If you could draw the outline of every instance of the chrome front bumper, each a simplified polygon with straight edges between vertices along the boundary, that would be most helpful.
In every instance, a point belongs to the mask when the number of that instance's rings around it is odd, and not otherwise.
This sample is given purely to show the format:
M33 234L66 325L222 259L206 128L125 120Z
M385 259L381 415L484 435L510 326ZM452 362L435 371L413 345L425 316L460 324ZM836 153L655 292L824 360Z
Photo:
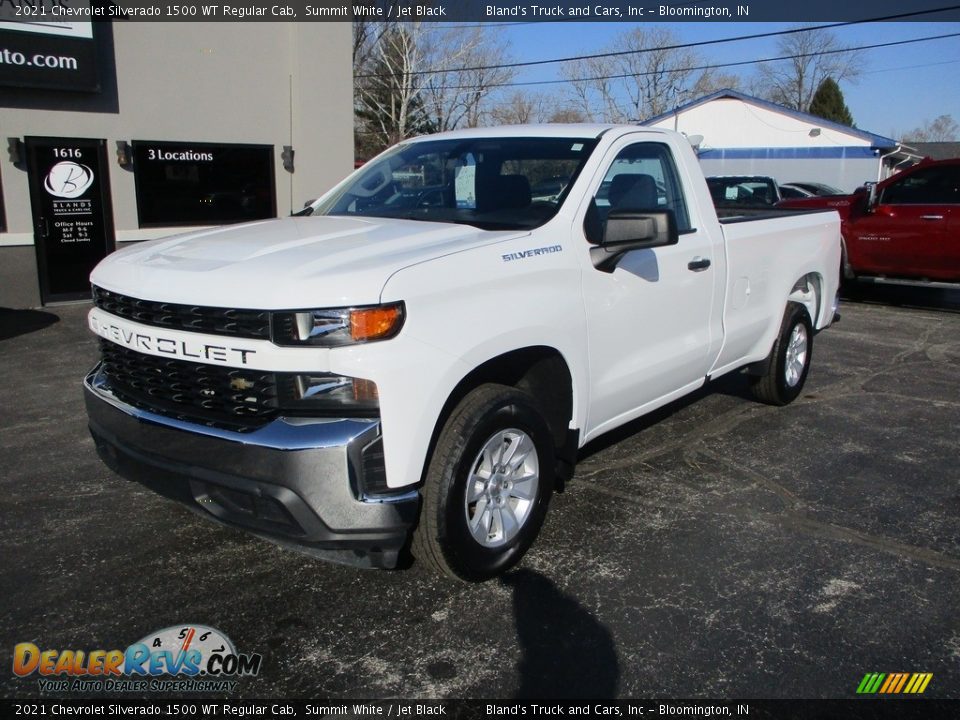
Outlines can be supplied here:
M99 365L85 379L84 386L89 425L101 459L118 474L181 502L206 517L244 529L289 547L338 562L379 567L394 567L418 514L419 500L417 490L389 491L382 484L382 458L376 457L380 446L380 420L360 418L279 418L254 431L241 433L190 423L131 406L116 397L99 374Z

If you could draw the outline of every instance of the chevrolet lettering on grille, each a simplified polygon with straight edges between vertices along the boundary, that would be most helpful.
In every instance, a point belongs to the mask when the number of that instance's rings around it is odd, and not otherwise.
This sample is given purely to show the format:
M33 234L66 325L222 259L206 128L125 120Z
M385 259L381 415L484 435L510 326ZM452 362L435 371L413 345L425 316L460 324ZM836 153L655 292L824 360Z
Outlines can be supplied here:
M202 359L217 363L248 364L248 358L256 353L256 350L182 340L146 333L139 329L135 330L102 320L94 315L90 315L90 327L95 333L106 339L131 349L154 354L162 354L182 358Z

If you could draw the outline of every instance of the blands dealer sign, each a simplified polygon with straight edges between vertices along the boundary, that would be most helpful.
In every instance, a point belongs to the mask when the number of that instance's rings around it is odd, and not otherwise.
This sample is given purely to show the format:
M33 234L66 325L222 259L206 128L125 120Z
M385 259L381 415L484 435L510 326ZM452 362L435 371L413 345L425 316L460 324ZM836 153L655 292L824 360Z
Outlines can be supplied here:
M0 0L0 86L87 91L99 91L100 85L96 64L96 50L93 26L90 19L91 0Z

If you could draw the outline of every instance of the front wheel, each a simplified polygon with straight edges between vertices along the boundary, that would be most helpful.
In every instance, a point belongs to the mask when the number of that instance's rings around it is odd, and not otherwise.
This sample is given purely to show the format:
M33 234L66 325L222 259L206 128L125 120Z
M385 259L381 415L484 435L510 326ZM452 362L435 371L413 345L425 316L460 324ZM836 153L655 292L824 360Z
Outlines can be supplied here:
M807 310L802 304L791 302L787 306L779 334L766 361L763 374L753 379L752 391L756 398L768 404L780 406L788 404L798 397L802 390L810 367L813 345L813 329Z
M482 581L501 574L518 562L533 542L542 525L554 484L555 453L552 435L533 397L513 387L489 384L474 389L454 409L440 433L428 470L423 491L424 501L419 525L414 536L413 551L416 558L432 569L463 580Z

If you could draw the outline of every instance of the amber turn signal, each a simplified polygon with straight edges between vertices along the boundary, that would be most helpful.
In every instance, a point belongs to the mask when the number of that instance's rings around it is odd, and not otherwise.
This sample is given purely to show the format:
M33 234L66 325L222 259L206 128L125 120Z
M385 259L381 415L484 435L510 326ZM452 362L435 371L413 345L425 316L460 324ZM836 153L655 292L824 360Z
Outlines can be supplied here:
M403 311L401 304L363 308L350 310L350 334L353 341L358 342L381 339L391 336L398 331L403 319Z

